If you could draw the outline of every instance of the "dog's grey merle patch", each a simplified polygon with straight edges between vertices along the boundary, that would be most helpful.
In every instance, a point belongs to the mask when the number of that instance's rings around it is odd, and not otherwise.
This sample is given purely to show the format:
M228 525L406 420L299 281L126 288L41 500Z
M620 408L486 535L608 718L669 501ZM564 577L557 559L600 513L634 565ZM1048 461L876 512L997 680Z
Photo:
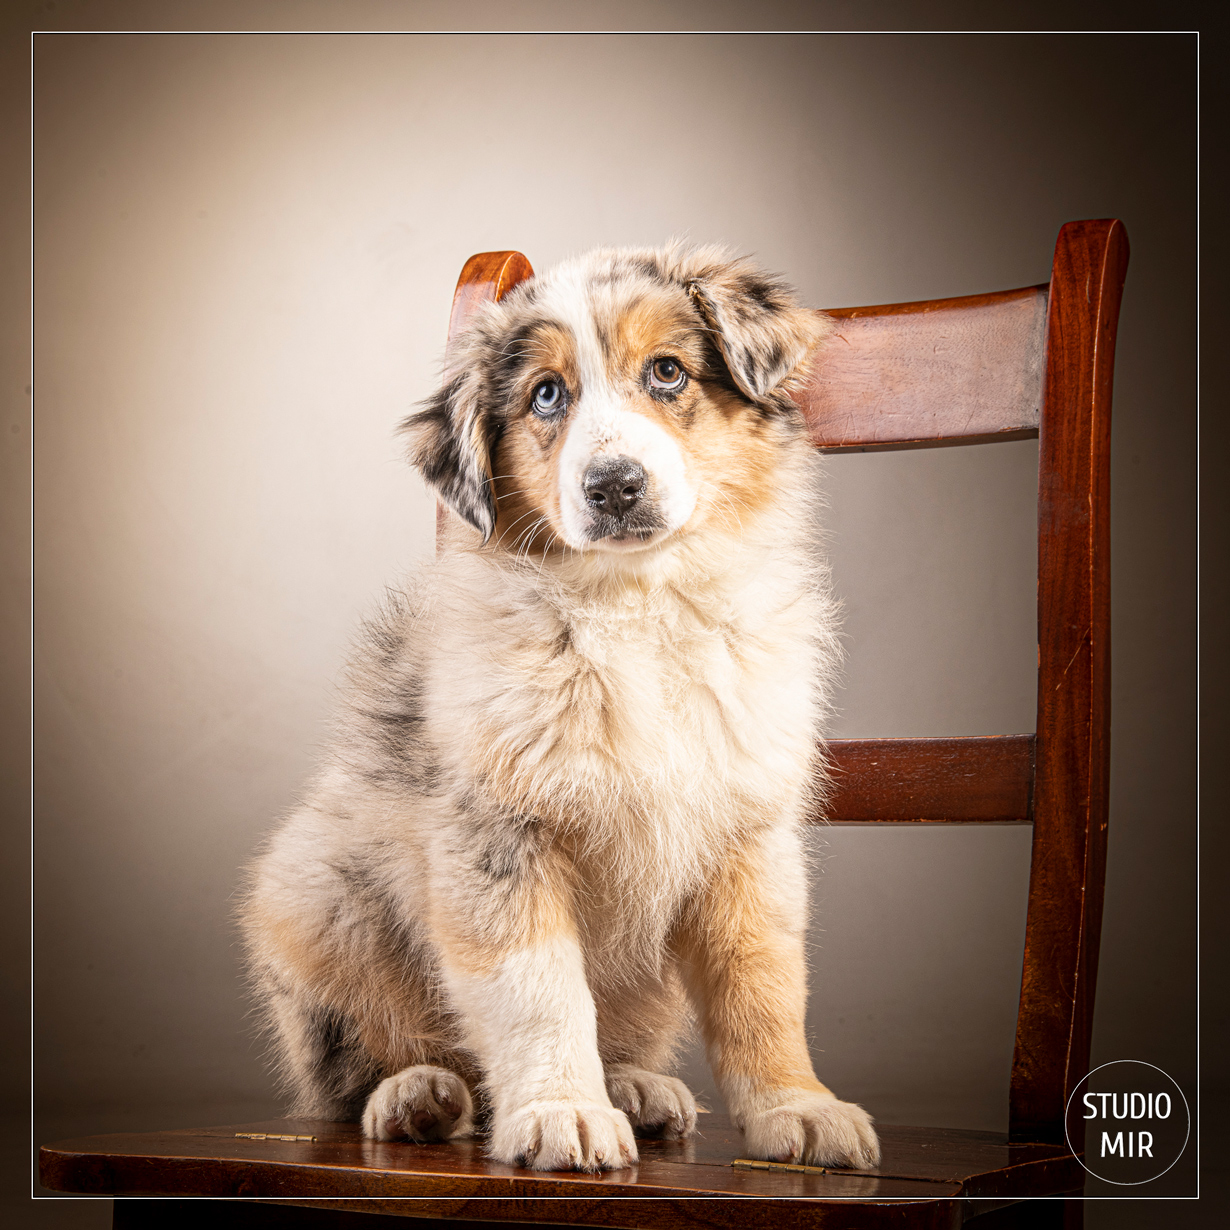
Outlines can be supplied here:
M357 1119L370 1093L383 1077L379 1068L357 1039L352 1025L343 1014L325 1006L304 1004L295 996L276 985L266 985L270 997L281 1001L282 1015L295 1022L289 1034L282 1037L283 1047L294 1043L284 1074L296 1093L295 1106L299 1112L340 1121Z
M476 862L479 871L496 881L520 880L529 872L541 848L541 838L537 820L524 817L521 823L506 829L499 829L487 835Z
M412 461L445 502L487 538L495 524L495 502L486 460L477 453L473 437L480 409L463 398L471 383L464 373L455 377L422 404L422 408L403 422L402 431L414 438ZM488 424L484 415L483 428Z

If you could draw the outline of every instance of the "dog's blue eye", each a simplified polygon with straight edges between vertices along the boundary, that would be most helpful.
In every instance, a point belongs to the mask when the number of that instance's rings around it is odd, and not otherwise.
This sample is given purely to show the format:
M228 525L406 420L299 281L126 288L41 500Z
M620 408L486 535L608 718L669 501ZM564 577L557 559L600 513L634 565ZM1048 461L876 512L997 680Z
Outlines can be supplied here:
M686 374L675 359L668 357L656 359L650 369L649 378L650 386L661 391L674 392L682 388L687 379Z
M551 417L561 410L565 401L563 389L559 382L552 380L548 380L540 383L534 390L532 401L532 407L535 413L545 417Z

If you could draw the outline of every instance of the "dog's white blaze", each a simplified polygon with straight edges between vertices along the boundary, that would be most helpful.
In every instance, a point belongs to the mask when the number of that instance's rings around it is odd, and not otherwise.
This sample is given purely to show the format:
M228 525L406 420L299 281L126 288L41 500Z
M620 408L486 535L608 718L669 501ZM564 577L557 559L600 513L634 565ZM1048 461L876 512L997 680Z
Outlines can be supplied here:
M570 422L558 464L561 520L565 538L574 549L596 546L585 533L592 517L582 487L583 474L596 456L630 457L647 471L647 496L654 500L668 534L685 525L695 508L699 489L689 476L684 454L669 433L653 420L626 407L624 398L613 384L595 323L590 297L591 291L582 272L567 271L551 288L545 301L572 333L581 388L570 412Z
M573 1100L609 1106L602 1065L598 1055L595 1005L587 982L581 949L574 938L558 937L508 953L491 973L481 975L444 967L445 981L471 1032L466 1042L482 1060L498 1114L535 1101Z
M573 417L560 455L558 475L562 524L569 544L577 548L597 545L587 538L585 530L591 519L582 485L584 473L595 456L628 457L640 463L647 473L648 498L653 498L668 534L684 525L696 507L697 487L689 480L685 460L676 442L663 428L644 415L622 408L616 395L594 396L586 389Z

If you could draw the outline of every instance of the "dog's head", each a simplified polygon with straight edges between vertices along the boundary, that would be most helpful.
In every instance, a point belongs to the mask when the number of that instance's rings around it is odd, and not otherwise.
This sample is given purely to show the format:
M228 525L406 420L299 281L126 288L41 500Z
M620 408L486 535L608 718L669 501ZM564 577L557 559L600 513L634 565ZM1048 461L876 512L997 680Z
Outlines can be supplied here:
M717 517L736 524L768 499L782 443L796 439L803 424L788 392L801 377L808 355L832 329L826 316L799 308L785 284L717 248L601 251L570 261L515 288L503 301L485 308L460 342L452 359L456 375L405 424L413 461L446 504L490 540L507 549L538 552L564 545L574 550L619 554L642 552Z

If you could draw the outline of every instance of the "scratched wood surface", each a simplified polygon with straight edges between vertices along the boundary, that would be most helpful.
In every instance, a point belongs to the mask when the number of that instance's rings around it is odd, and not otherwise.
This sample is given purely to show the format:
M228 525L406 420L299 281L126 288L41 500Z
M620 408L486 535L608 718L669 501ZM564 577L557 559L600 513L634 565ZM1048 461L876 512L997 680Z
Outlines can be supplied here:
M871 1201L903 1200L942 1204L955 1198L1041 1195L1073 1189L1084 1172L1065 1148L1042 1144L1010 1144L1004 1134L881 1125L882 1165L872 1172L830 1171L821 1175L733 1168L742 1151L742 1137L724 1115L704 1115L699 1134L688 1142L641 1140L638 1167L599 1175L537 1172L487 1161L478 1140L426 1146L364 1140L358 1126L297 1118L199 1129L97 1136L47 1145L39 1152L42 1182L54 1190L111 1194L246 1196L270 1199L315 1198L422 1198L468 1202L453 1215L475 1217L471 1202L542 1199L614 1200L628 1196L678 1199ZM315 1135L316 1141L253 1140L237 1137L239 1131Z
M1020 1008L1011 1087L1010 1130L1020 1138L1063 1140L1065 1102L1088 1069L1104 885L1108 814L1110 735L1110 425L1116 330L1129 253L1125 228L1115 219L1065 224L1056 244L1048 325L1048 353L1040 444L1038 586L1039 668L1033 847Z

